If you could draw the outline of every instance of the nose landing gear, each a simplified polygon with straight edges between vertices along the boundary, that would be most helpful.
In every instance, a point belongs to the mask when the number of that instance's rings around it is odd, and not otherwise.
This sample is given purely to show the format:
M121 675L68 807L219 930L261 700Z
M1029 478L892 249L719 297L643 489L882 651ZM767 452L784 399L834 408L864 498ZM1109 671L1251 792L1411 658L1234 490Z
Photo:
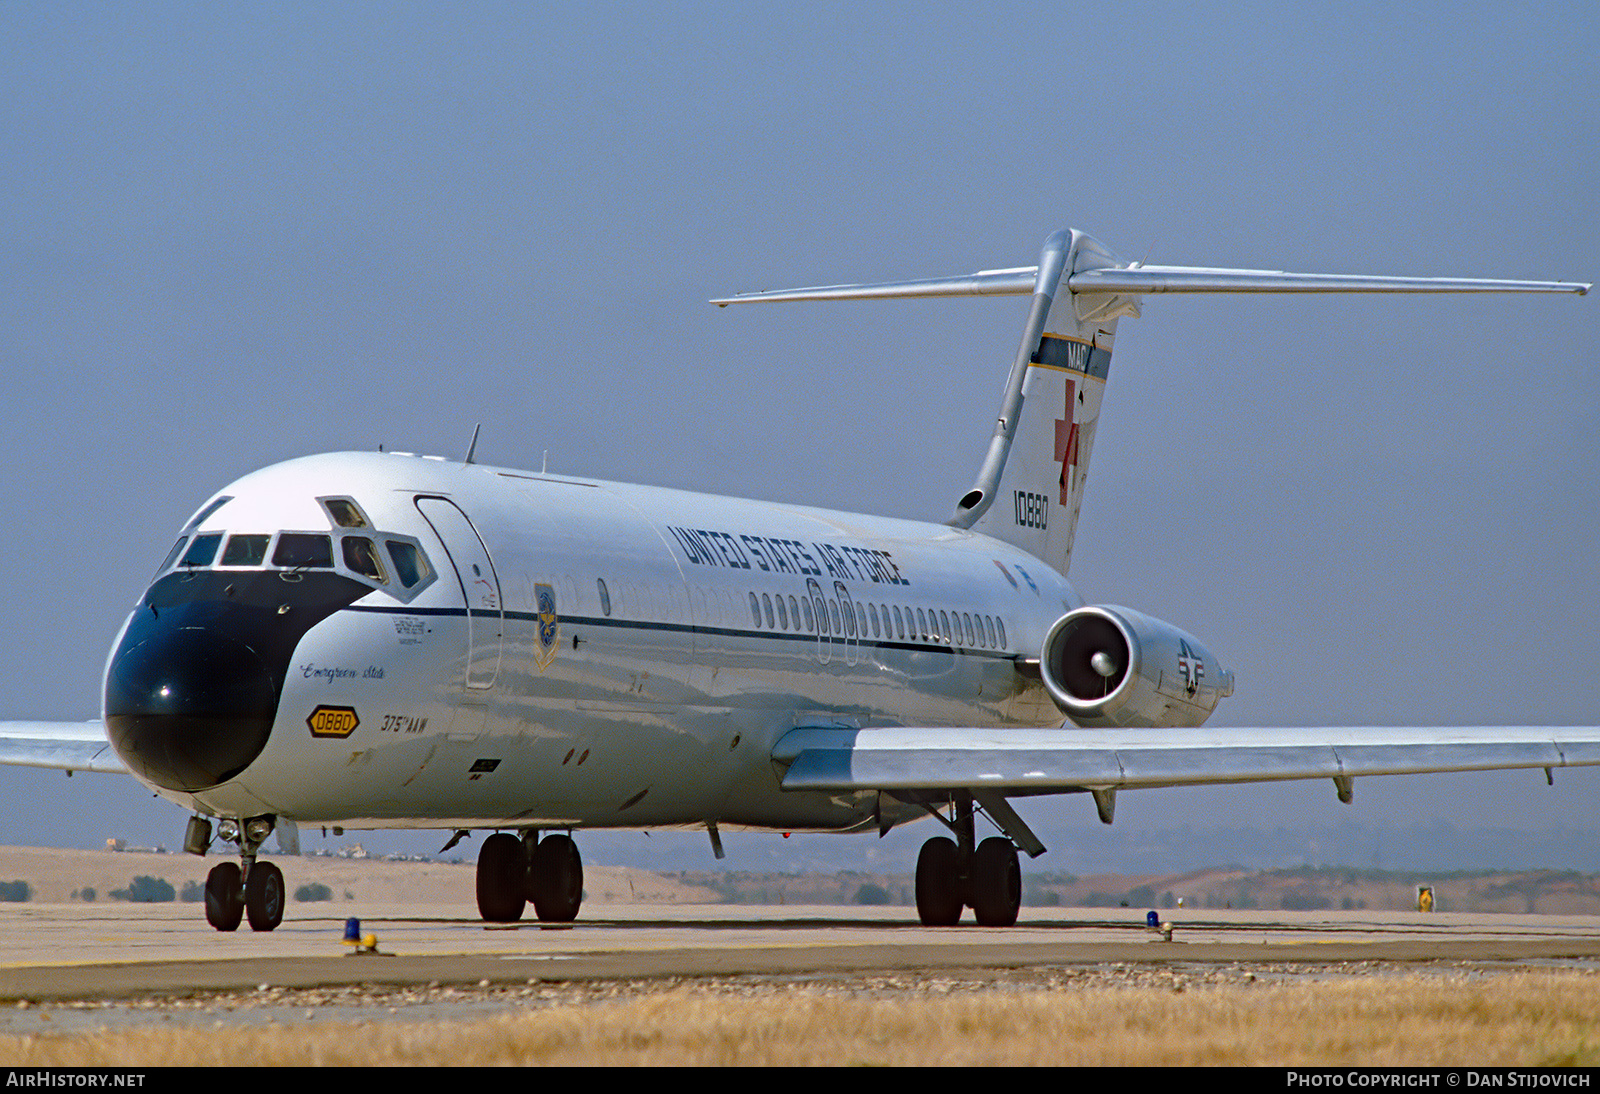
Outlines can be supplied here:
M224 820L219 827L219 838L239 844L241 863L223 862L209 872L205 887L206 921L219 931L230 932L236 930L246 917L253 931L271 931L281 923L286 901L285 883L281 870L273 863L258 860L257 853L274 828L275 817L266 816L247 819L242 825L231 819ZM196 841L194 829L196 820L209 830L209 822L193 817L187 845ZM209 843L209 832L203 842Z

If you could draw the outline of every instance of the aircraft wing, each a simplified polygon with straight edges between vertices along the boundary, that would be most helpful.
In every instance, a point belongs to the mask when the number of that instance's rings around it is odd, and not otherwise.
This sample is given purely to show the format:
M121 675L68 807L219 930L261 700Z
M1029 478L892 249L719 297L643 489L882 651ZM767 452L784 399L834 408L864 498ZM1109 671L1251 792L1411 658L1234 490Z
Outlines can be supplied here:
M1014 795L1322 778L1345 780L1358 776L1600 765L1600 727L1535 726L1413 727L1229 728L1131 730L928 728L797 728L783 736L772 757L783 768L782 787L794 790L979 790Z
M101 720L82 722L0 721L0 765L37 767L71 771L126 773L126 768L108 741Z

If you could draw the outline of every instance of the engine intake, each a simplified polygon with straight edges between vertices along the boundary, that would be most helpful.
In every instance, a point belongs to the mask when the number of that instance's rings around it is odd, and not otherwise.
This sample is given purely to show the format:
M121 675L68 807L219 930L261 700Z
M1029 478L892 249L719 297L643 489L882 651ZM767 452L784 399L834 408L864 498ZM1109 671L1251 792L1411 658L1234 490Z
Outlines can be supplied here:
M1196 727L1204 723L1221 699L1233 693L1233 674L1223 669L1214 655L1189 634L1161 621L1121 606L1087 606L1068 613L1051 626L1041 651L1041 675L1054 701L1078 726L1147 728Z

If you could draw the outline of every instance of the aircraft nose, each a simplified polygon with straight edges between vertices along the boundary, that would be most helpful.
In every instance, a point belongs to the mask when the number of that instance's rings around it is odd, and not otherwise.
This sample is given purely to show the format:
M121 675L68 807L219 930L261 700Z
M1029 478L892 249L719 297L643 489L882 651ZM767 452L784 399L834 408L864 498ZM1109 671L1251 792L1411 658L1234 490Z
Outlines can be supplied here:
M158 624L130 637L116 653L106 675L105 716L111 742L131 769L162 788L183 791L201 790L225 782L248 766L264 749L275 718L280 688L271 667L254 649L223 632L203 626L162 627Z

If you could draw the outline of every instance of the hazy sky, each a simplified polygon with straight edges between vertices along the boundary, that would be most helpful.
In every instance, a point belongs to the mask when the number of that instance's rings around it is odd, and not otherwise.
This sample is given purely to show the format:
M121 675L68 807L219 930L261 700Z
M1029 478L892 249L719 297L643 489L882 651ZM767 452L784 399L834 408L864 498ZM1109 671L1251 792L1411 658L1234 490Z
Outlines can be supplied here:
M209 493L257 466L308 452L385 446L459 456L481 421L480 461L563 471L940 520L975 472L1027 307L1016 298L716 309L706 299L732 290L945 274L1031 263L1051 229L1079 226L1130 260L1369 273L1584 279L1600 278L1599 9L1594 4L1232 5L1221 15L1191 4L893 5L112 5L0 4L0 412L10 593L0 610L10 717L92 717L110 639L185 519ZM1071 576L1090 600L1128 604L1197 633L1238 675L1219 724L1582 723L1598 720L1599 300L1591 298L1155 298L1121 327ZM1600 828L1594 773L1363 781L1350 808L1323 784L1123 795L1119 826L1430 822ZM178 843L184 816L122 780L15 771L0 774L0 841L94 842L108 833ZM1093 808L1080 797L1028 808L1045 837L1093 838ZM881 845L840 840L840 861ZM729 836L730 864L758 837Z

